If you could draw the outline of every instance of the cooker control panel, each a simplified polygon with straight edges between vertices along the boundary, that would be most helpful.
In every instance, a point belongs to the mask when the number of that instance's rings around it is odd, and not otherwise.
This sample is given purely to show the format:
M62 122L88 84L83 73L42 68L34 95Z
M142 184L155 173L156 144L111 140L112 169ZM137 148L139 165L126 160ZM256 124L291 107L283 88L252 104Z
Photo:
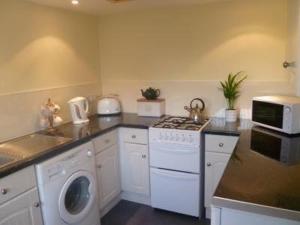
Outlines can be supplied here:
M200 139L201 133L198 131L190 131L184 130L184 131L173 129L149 128L149 142L165 143L180 144L198 146L200 145Z

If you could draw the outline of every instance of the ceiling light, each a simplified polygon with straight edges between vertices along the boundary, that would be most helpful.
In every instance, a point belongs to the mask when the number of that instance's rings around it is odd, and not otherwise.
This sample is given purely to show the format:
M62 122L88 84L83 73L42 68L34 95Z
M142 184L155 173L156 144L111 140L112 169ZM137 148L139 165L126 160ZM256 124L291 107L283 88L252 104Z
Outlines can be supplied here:
M73 0L70 2L74 5L79 5L79 0Z

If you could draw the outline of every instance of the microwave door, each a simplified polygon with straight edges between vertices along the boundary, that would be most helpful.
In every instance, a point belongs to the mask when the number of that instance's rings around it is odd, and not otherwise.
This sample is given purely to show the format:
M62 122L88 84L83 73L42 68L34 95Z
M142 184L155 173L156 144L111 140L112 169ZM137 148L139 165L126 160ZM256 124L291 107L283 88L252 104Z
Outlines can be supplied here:
M283 122L284 106L282 105L258 101L253 101L252 112L252 120L255 122L272 127L278 128L279 129L283 129Z

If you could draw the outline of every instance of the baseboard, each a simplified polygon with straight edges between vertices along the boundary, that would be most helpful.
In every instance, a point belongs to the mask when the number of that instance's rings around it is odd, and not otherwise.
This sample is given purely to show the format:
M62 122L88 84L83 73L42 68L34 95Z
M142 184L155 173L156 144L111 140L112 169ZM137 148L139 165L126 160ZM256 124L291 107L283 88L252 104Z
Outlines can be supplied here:
M205 215L206 219L211 219L211 207L206 207L205 210Z
M100 211L100 215L101 219L103 217L113 208L121 201L121 195L118 195L117 197L113 199L110 203L108 203L106 207L105 207L101 210Z
M124 200L130 201L142 204L151 206L151 201L150 196L146 195L138 194L127 192L122 192L121 194L121 198Z

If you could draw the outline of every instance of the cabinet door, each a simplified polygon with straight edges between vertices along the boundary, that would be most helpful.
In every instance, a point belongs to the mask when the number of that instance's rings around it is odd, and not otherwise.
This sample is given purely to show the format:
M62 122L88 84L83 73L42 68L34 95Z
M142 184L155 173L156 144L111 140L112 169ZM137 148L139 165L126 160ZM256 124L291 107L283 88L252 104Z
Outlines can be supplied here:
M20 195L5 203L0 206L0 225L43 225L42 218L39 203L38 190L35 188L21 195Z
M99 205L99 209L101 210L111 201L121 193L119 168L118 145L113 145L104 151L100 153L96 156L97 172L98 183Z
M287 2L288 9L287 18L287 37L286 56L286 60L291 63L292 63L290 67L287 68L287 72L295 77L296 85L296 92L297 96L300 96L300 65L299 67L300 59L300 27L299 16L300 2L297 0L291 0Z
M134 193L139 194L149 195L149 172L148 149L148 145L135 144L131 143L124 143L122 162L122 190Z
M227 208L221 208L221 217L220 219L221 223L216 225L300 225L299 221L295 220L290 220L283 218L268 216L266 215L253 213L245 211L238 210Z
M210 207L211 203L211 199L220 180L222 176L228 162L230 158L229 154L216 153L210 152L206 152L205 155L205 207Z

